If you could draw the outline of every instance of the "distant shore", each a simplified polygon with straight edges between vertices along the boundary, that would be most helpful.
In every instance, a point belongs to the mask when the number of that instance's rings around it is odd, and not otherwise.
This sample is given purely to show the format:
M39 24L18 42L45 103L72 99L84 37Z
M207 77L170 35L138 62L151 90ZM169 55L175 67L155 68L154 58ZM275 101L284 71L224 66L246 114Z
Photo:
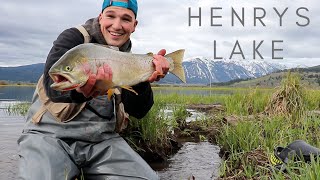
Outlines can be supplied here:
M34 86L35 88L36 84L35 83L31 83L29 84L0 84L0 87L10 87L14 86L27 87L33 87Z

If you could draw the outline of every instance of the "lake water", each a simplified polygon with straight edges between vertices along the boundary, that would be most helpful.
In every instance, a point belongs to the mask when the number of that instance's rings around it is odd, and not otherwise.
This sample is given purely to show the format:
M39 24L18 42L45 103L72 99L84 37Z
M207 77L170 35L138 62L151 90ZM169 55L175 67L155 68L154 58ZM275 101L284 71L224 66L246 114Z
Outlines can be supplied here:
M2 100L23 101L31 101L35 88L35 87L18 86L12 87L14 86L0 86L0 101ZM153 90L154 94L173 94L171 93L183 94L190 95L188 94L208 95L219 95L232 94L232 90L210 90L206 89L202 90L203 89L198 89L192 90L188 89L168 88L169 89L159 88L154 88Z
M22 86L24 87L14 86L16 87L10 86L0 86L0 101L2 100L19 101L31 101L35 88L36 87Z
M17 154L17 140L19 137L22 131L25 120L24 117L20 116L11 115L9 116L4 109L0 109L0 175L1 175L0 179L13 180L17 179L16 175L18 170L17 165L18 158L19 158ZM5 107L4 103L0 102L0 106L1 108Z

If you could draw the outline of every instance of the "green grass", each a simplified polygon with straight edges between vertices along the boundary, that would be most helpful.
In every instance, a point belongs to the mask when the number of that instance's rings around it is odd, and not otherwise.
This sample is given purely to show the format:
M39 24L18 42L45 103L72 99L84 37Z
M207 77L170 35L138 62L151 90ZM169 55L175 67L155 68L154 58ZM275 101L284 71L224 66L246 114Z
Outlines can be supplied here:
M306 103L307 109L311 110L315 110L320 109L320 90L315 90L311 89L306 92Z
M237 92L234 94L230 96L225 97L224 103L226 107L227 111L227 114L232 115L230 114L243 115L250 115L259 113L263 112L268 100L271 91L264 91L257 89L252 89L247 92L243 93L244 92Z
M6 110L9 115L24 115L22 116L26 115L31 104L30 102L21 102L23 103L19 103L8 106L8 108Z
M319 147L320 137L319 127L320 123L320 118L310 117L307 119L302 119L299 127L293 127L291 123L288 123L287 119L283 117L275 117L271 119L268 118L256 121L248 120L244 120L237 124L236 126L224 125L221 133L218 138L218 144L230 154L225 160L224 167L222 174L226 177L231 176L250 178L254 177L267 176L268 174L272 174L272 176L280 177L281 174L275 173L268 169L262 168L253 163L247 162L246 159L247 158L246 154L254 151L258 149L262 149L268 158L273 152L274 147L278 146L282 146L284 147L295 140L299 139L304 140L314 146ZM309 173L313 174L320 171L319 166L314 164L310 166L310 165L303 163L298 164L296 163L288 164L288 168L294 169L295 168L308 167L310 170L302 169L295 173L291 173L292 177L304 176L308 177ZM239 175L239 169L243 170ZM288 174L282 174L282 176L286 176ZM264 165L271 165L269 163Z
M132 147L138 151L144 151L139 145L141 140L147 144L150 149L157 149L162 147L167 148L171 146L170 141L170 135L173 123L172 118L165 116L163 110L167 108L166 104L160 103L156 103L148 113L145 117L139 120L132 117L129 118L131 119L129 129L125 132L126 139Z

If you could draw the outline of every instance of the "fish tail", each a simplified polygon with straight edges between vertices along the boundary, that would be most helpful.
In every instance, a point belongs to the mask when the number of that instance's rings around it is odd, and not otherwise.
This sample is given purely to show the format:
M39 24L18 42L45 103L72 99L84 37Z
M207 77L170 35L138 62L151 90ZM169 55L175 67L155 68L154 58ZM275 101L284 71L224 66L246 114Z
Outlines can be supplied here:
M173 60L174 68L170 72L179 78L182 82L186 83L186 80L184 70L182 64L183 59L184 55L184 49L180 49L180 50L175 51L169 54L165 55L165 57L168 57L172 59Z

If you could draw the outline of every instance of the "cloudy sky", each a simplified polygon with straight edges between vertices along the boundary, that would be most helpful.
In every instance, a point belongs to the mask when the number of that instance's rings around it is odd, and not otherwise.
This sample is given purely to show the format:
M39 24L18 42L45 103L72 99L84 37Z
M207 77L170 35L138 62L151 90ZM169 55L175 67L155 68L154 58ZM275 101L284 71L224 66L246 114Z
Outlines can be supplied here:
M186 49L185 59L201 56L214 59L214 51L218 57L229 59L237 40L239 44L234 51L239 53L239 45L246 60L253 60L253 40L257 45L264 40L258 50L266 61L275 62L292 66L309 66L320 65L320 17L318 13L320 9L317 0L266 0L259 1L253 0L163 0L159 1L149 0L138 0L139 7L138 16L138 26L132 36L133 46L133 53L140 53L155 52L163 48L169 52L179 49ZM33 0L24 1L12 0L0 0L0 66L15 66L45 62L46 57L55 39L64 29L84 23L87 19L98 16L101 10L102 0L57 0L53 1ZM236 18L232 27L232 7L241 18L242 8L244 11L244 27ZM283 49L283 51L275 51L274 55L283 59L272 59L272 41L282 40L282 43L275 43L275 49ZM256 16L262 16L265 11L265 16L262 20L265 26L259 21L254 26L254 8L256 8ZM193 16L199 16L199 6L201 10L201 26L199 26L199 18L192 18L189 27L189 7ZM243 60L242 55L234 54L233 59ZM275 9L281 14L286 10L281 19L282 26L280 26L280 18ZM213 7L212 16L220 16L220 18L211 18L211 11ZM221 26L213 26L211 24L221 24ZM305 25L304 28L296 24ZM261 58L256 54L257 60ZM216 40L216 46L213 45Z

